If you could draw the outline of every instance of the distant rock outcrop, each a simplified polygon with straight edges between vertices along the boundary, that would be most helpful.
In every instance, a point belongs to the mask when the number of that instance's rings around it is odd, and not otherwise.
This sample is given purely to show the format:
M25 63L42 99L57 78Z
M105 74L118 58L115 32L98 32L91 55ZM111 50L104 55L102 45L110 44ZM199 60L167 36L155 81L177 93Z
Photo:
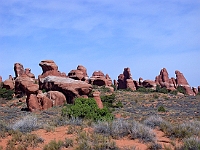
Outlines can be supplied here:
M166 69L167 68L162 68L164 69L161 69L160 73L155 79L156 84L161 86L163 88L164 87L168 89L169 87L170 82L169 84L169 78L168 73Z
M13 90L15 86L15 83L11 75L9 75L9 79L5 80L3 83L3 88L6 88L8 90Z
M152 80L145 80L142 82L142 86L146 88L150 88L155 90L156 88L156 82Z
M101 71L95 71L92 75L92 77L90 77L90 82L92 85L105 86L103 85L107 86L111 86L112 85L112 81L108 74L104 75L105 74Z
M191 88L186 79L182 73L180 71L176 70L175 72L176 76L176 82L177 86L185 87L183 88L186 90L186 94L190 95L194 95L194 94Z
M69 77L76 80L87 81L88 81L89 78L87 74L87 70L84 66L80 65L79 65L76 70L71 70L68 74Z
M130 68L124 68L124 71L122 75L121 73L118 77L118 89L128 89L128 88L134 91L135 89L136 91L136 87L133 80L131 75Z

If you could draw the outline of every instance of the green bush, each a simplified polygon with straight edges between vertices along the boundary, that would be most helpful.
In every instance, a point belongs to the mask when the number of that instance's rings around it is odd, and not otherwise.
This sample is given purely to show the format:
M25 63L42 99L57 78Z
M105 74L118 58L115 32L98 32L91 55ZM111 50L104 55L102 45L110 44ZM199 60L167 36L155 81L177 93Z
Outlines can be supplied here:
M123 107L122 102L120 101L116 102L115 99L115 94L111 94L113 95L109 95L101 96L101 101L102 101L104 106L110 108L118 108Z
M166 111L164 107L163 106L159 106L158 108L158 112L165 112Z
M60 141L60 139L57 143L55 140L52 140L50 143L44 146L43 150L58 150L64 145L63 141Z
M167 94L168 93L168 89L167 91L166 87L161 88L160 85L157 85L156 88L156 92Z
M10 100L14 97L13 96L14 91L12 90L8 90L5 88L0 88L0 97L3 98L8 99L6 100Z
M62 116L66 116L66 115L71 118L71 117L87 119L91 119L95 121L100 120L109 120L113 119L113 116L107 108L107 107L102 108L104 109L99 109L97 105L95 100L92 98L76 98L75 101L74 105L68 105L63 107L62 112Z
M135 91L139 92L150 93L156 91L150 88L140 87Z
M184 87L180 86L178 86L177 89L177 91L181 93L186 94L186 91Z
M178 91L177 90L174 90L170 91L170 94L177 95Z

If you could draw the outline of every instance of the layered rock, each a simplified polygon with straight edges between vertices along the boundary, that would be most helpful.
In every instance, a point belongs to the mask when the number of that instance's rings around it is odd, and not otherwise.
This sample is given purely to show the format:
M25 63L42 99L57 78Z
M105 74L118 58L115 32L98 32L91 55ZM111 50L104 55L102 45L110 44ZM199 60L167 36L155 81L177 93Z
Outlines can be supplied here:
M101 71L95 71L92 75L91 79L90 77L90 82L92 85L105 86L103 85L107 86L111 86L112 85L112 81L108 74L104 75L105 74Z
M191 88L186 79L182 73L180 71L176 70L175 72L176 76L176 81L177 87L180 86L184 87L185 91L186 89L186 94L190 95L194 95L194 94Z
M73 99L76 97L79 97L83 95L89 95L89 94L92 89L92 85L89 84L83 81L75 80L70 78L64 77L52 76L48 76L44 78L40 78L40 89L46 89L48 91L52 90L54 91L58 91L62 92L65 96L67 100L67 103L73 103Z
M14 84L15 84L13 79L11 75L9 75L9 79L5 80L3 83L3 88L6 88L8 90L13 90L15 86Z
M118 89L126 89L130 88L132 90L136 90L136 87L133 80L131 75L130 68L124 68L124 71L122 75L121 73L118 77Z
M76 70L71 70L68 74L69 77L76 80L80 80L84 81L88 80L87 70L84 66L80 65L79 65Z

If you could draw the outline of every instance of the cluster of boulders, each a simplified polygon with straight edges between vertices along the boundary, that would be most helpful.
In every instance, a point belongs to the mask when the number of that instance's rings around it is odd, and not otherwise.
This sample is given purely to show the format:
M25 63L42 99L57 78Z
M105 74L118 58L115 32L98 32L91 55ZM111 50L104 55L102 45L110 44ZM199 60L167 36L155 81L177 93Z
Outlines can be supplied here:
M165 68L161 69L160 74L156 76L155 80L144 80L140 77L138 81L133 80L131 73L130 68L124 68L123 73L118 76L118 80L114 80L114 84L108 74L105 75L102 71L95 71L90 78L87 74L87 70L84 66L80 65L76 69L72 70L67 74L59 71L57 66L53 60L44 60L39 63L39 65L42 69L42 74L38 76L37 80L34 75L29 68L24 69L23 65L19 63L15 63L14 66L15 77L14 78L10 75L8 79L3 82L0 76L0 82L3 87L7 89L15 90L15 97L27 96L26 101L29 110L32 111L45 110L51 107L63 105L65 103L73 103L75 97L82 97L87 98L92 91L93 85L100 86L104 86L110 89L110 91L114 91L114 88L112 87L113 83L117 89L128 89L135 90L141 87L156 89L158 85L162 88L164 87L170 91L176 90L180 85L186 90L186 94L191 95L196 95L200 90L200 85L197 90L197 88L191 88L188 83L183 74L179 71L175 71L176 78L169 78L168 72ZM96 101L99 108L104 108L100 98L100 92L96 91L92 95Z
M150 88L155 90L157 86L160 86L161 88L165 88L170 91L176 90L179 86L183 87L185 90L187 95L196 95L199 91L200 93L200 87L199 85L198 89L194 87L191 88L183 74L180 71L176 70L175 72L176 78L169 78L168 72L167 72L166 68L161 69L160 74L157 76L156 76L155 80L144 80L140 76L139 81L133 80L131 75L130 68L124 68L124 72L118 76L118 80L116 81L114 81L114 83L117 87L117 89L126 89L128 88L134 91L135 90L141 87Z

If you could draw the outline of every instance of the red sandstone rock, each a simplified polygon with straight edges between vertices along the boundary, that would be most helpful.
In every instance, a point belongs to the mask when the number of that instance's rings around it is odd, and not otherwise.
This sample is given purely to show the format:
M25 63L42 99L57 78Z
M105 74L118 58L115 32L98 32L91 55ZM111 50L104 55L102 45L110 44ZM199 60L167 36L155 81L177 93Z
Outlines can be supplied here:
M26 68L25 71L25 73L28 77L36 79L35 78L35 76L32 72L31 74L31 69L30 68Z
M71 70L68 74L69 77L76 80L80 80L84 81L85 79L82 71L78 70Z
M140 77L139 80L139 85L142 85L143 81L143 78Z
M58 67L53 60L44 60L39 63L39 64L41 67L43 72L42 75L41 75L37 78L42 78L46 77L50 75L57 76L65 76L65 74L60 72L59 70L58 72Z
M53 102L53 106L60 106L65 104L66 102L66 98L64 94L58 91L50 91L48 92L47 93L47 97Z
M177 86L181 86L185 88L186 92L186 94L190 95L194 95L194 94L191 88L183 74L179 71L176 70L175 72L176 76L176 82Z
M167 68L162 68L164 69L161 69L160 73L156 78L155 80L156 84L161 86L162 87L166 87L168 90L169 86L169 78L168 73L166 69Z
M41 107L39 103L36 95L34 94L29 94L31 95L27 95L27 97L26 101L28 109L32 112L40 111L41 109Z
M125 89L129 88L133 90L136 90L136 88L130 72L130 68L124 68L124 71L122 75L121 73L118 77L118 89Z
M39 89L39 85L37 84L30 84L26 85L26 94L37 94L37 93Z
M100 92L99 91L95 91L93 94L93 96L96 102L98 107L101 109L103 108L103 104L100 97Z
M104 75L105 74L101 71L95 71L92 75L92 77L90 79L90 83L93 85L103 86L103 85L107 86L111 86L112 85L112 81L108 74Z
M6 88L8 91L9 89L13 90L15 86L14 83L14 81L11 75L9 75L9 79L5 80L3 83L3 88Z
M156 82L151 80L145 80L142 82L142 86L146 88L151 88L155 90L156 88Z
M82 65L78 65L77 70L79 70L83 72L83 76L86 77L88 77L87 73L87 69L83 66Z
M18 77L24 74L24 69L22 64L20 63L15 63L14 66L15 77Z
M194 87L192 87L192 89L195 95L198 94L198 89Z
M76 97L79 97L83 95L89 95L89 94L92 89L92 85L89 84L83 81L75 80L70 78L64 77L51 76L47 76L47 77L38 79L40 80L40 89L46 89L47 91L51 90L55 91L59 91L63 93L65 96L67 100L67 103L73 103L73 99Z

